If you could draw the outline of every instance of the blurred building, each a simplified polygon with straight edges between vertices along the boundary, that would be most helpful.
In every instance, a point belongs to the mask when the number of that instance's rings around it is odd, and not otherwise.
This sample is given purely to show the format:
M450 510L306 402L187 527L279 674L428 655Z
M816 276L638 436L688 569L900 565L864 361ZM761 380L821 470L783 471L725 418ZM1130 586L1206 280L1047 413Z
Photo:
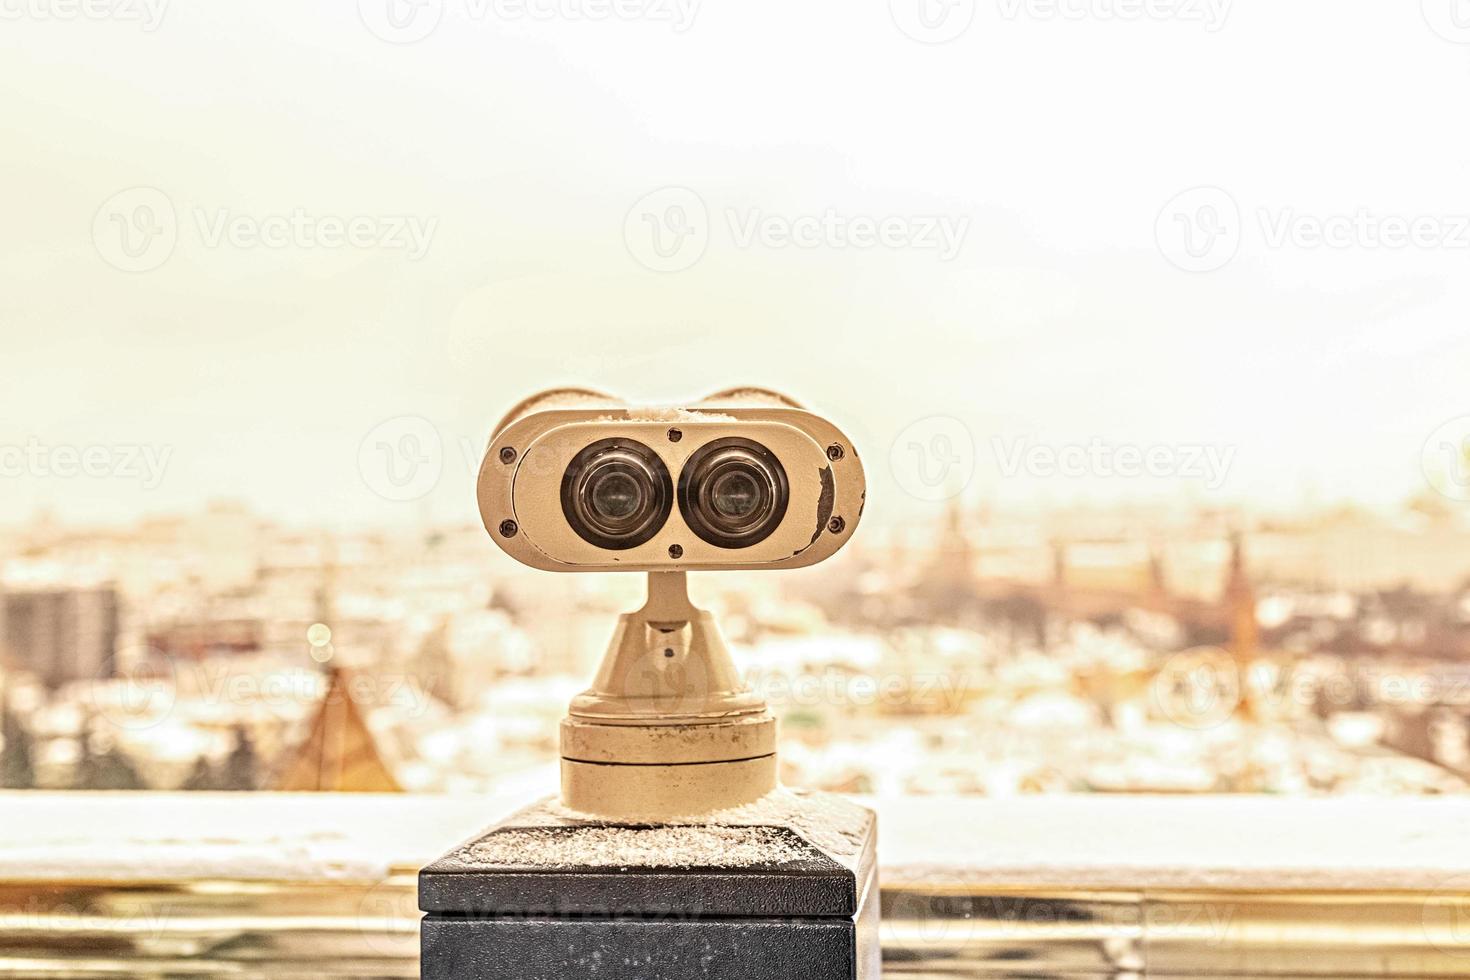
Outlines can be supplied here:
M70 682L111 675L118 642L119 616L117 592L110 586L76 588L12 589L0 593L0 659L12 668L33 674L52 691Z

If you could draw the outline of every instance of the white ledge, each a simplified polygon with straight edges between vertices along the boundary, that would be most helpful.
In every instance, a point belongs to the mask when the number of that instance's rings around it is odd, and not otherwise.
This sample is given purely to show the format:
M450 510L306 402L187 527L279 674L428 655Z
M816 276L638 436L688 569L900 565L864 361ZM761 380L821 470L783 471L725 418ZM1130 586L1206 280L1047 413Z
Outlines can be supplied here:
M1451 799L1045 796L1002 800L935 797L866 801L879 809L880 869L885 883L955 884L973 888L1041 888L1123 891L1295 891L1322 892L1470 890L1470 801ZM529 800L524 799L313 794L188 794L0 792L0 880L178 880L377 881L394 872L410 872Z
M1087 888L1139 891L1163 890L1310 891L1318 892L1470 890L1470 801L1446 798L1356 798L1288 799L1264 796L1134 797L1110 796L1045 796L996 801L970 799L906 801L880 810L880 856L886 882L950 880L974 886Z

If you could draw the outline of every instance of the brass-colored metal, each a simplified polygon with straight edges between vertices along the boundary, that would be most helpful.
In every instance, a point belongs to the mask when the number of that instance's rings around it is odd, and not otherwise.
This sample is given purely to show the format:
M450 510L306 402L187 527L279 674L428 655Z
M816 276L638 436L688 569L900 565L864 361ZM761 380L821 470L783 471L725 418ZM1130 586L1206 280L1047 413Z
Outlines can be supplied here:
M605 724L646 725L709 724L765 711L765 704L745 686L711 614L694 606L688 598L686 573L680 572L650 573L648 596L643 608L621 615L606 656L590 688L572 700L570 717Z
M550 571L659 571L673 568L715 570L804 567L834 554L854 533L864 505L866 486L861 462L846 436L828 421L767 394L729 396L730 403L701 402L688 409L630 409L589 392L552 392L523 403L507 417L492 438L479 474L477 493L482 520L496 542L517 561ZM730 437L751 439L768 447L780 460L789 481L790 499L784 520L768 538L747 548L723 548L699 539L676 509L653 539L626 551L601 548L582 539L563 517L559 496L561 479L572 459L585 447L604 438L634 439L659 456L677 485L685 461L707 443ZM493 533L505 520L514 520L521 532L510 537ZM839 443L850 448L834 461L827 447ZM511 464L502 463L501 451L510 447L518 453ZM844 517L840 532L828 529L833 514ZM681 433L676 441L668 437L672 427Z
M1060 891L1048 888L988 887L938 874L882 886L884 975L922 980L1042 976L1081 980L1239 980L1374 977L1420 980L1465 976L1470 970L1470 945L1458 916L1470 903L1470 893L1320 891ZM0 881L0 977L53 978L97 977L310 976L322 978L417 977L419 948L414 865L411 854L398 872L383 880L350 873L314 882L222 876L181 878L159 875L101 880ZM347 865L360 872L382 856L375 852Z
M484 525L505 553L532 567L555 571L643 571L649 573L648 599L641 608L622 616L592 686L574 699L561 728L562 801L573 810L606 818L668 820L754 802L777 788L776 723L763 700L745 686L710 614L689 602L685 570L791 568L811 565L832 555L851 537L862 513L866 487L861 463L845 433L776 392L754 388L727 390L686 408L633 409L599 393L578 389L548 391L519 403L501 422L487 447L476 490ZM627 548L601 547L572 527L561 490L569 469L587 447L607 441L661 462L675 488L689 459L716 440L740 440L775 459L784 478L784 499L769 535L744 547L721 547L718 534L696 534L677 506L653 535Z
M776 756L772 754L754 759L732 762L660 766L640 765L600 765L561 760L562 803L570 809L604 819L638 821L664 821L689 818L754 802L774 790L777 784Z
M883 887L884 974L918 978L1014 975L1023 963L1026 975L1086 978L1210 978L1345 977L1419 978L1465 976L1470 970L1470 948L1455 916L1468 900L1464 894L1253 891L1137 891L1067 892L1027 887L989 888L968 882L942 880Z
M641 609L622 615L607 654L590 688L574 699L561 729L562 799L573 810L613 818L670 819L753 802L777 787L776 722L763 701L743 683L711 615L690 603L685 572L650 573L648 599Z
M776 754L776 725L772 716L764 712L707 724L614 725L594 723L569 716L563 720L561 728L561 751L564 758L590 763L665 764L734 761Z

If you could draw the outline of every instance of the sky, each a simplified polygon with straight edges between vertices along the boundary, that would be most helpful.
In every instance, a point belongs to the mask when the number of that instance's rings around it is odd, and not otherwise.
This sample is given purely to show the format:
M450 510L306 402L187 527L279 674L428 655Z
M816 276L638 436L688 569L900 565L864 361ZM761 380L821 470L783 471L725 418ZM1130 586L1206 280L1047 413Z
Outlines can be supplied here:
M26 521L43 510L75 522L118 522L236 498L277 519L308 524L475 519L472 478L491 425L515 401L546 386L589 385L638 402L676 402L741 383L781 389L839 422L864 456L878 518L926 514L953 493L1005 506L1155 499L1262 508L1340 502L1389 507L1427 488L1426 463L1470 434L1470 132L1463 123L1470 69L1470 13L1458 1L1245 3L1218 0L905 0L792 4L753 0L331 0L325 3L112 0L0 0L0 190L7 234L0 236L0 522Z

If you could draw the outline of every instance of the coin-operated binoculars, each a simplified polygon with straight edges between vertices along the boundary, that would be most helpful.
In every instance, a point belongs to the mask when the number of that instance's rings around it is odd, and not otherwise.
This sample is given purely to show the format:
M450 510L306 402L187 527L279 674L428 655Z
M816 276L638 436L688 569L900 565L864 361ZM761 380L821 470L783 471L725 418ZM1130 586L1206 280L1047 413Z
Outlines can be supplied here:
M768 390L725 391L687 408L642 410L587 391L558 390L537 395L514 408L495 430L479 473L478 504L486 529L503 551L527 565L551 571L648 573L648 597L642 608L622 615L592 686L573 700L561 727L561 795L515 814L420 871L422 923L422 976L428 980L522 980L594 977L612 980L776 980L877 980L879 973L875 814L839 798L778 787L775 720L763 700L743 684L711 614L692 605L685 586L688 571L786 569L816 564L845 545L860 521L866 491L862 465L849 440L834 425Z

